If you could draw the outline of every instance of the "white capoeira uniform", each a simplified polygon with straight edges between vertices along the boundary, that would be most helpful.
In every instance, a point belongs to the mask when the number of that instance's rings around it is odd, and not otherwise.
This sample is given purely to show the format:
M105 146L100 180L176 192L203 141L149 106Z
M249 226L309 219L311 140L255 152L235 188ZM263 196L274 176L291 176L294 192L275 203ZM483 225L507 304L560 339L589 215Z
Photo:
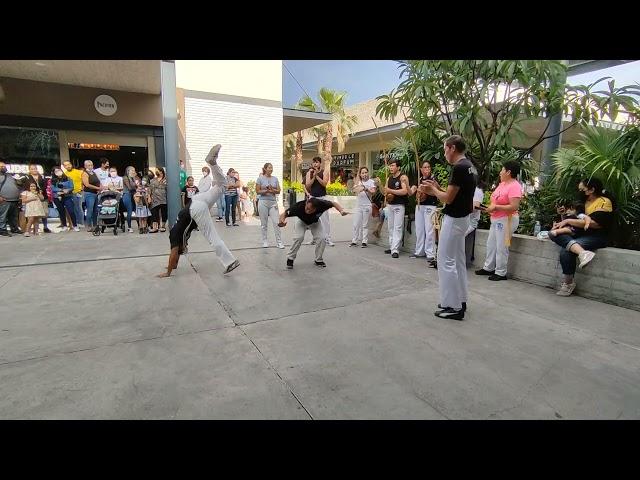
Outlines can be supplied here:
M226 188L226 180L221 168L217 164L211 166L212 183L212 187L205 192L199 193L193 196L189 209L190 216L197 225L200 231L210 244L218 258L225 268L232 264L236 259L225 244L216 231L210 212L210 208L214 205Z

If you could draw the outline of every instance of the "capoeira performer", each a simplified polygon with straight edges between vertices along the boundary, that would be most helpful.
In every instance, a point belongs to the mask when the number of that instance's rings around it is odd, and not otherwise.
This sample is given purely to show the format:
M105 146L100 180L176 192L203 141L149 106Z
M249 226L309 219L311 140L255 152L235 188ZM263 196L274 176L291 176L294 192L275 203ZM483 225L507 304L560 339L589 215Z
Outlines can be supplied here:
M409 258L421 258L426 257L427 262L433 262L435 259L435 229L431 219L436 209L438 202L437 197L417 191L419 185L426 185L428 180L433 180L431 165L429 161L424 161L420 169L421 175L418 182L418 186L411 186L410 196L416 194L417 202L415 214L416 230L416 245L414 254Z
M205 160L211 166L212 176L212 187L204 193L199 193L193 196L190 206L180 210L176 223L170 230L170 242L171 248L167 270L168 271L157 276L161 278L169 277L172 271L177 268L179 256L187 252L187 243L191 233L197 227L212 246L216 255L225 268L224 274L229 273L240 265L239 261L232 254L215 230L209 210L220 197L226 186L226 179L221 169L217 164L217 158L222 145L217 144L211 149Z
M439 310L433 313L440 318L463 320L467 305L468 289L465 248L465 235L469 226L469 217L473 210L473 199L475 187L474 168L472 163L465 156L466 146L461 136L453 135L444 142L444 153L447 161L453 168L446 192L433 180L428 180L425 185L421 185L418 190L435 196L445 204L437 254L437 265L439 281L440 301Z
M284 228L287 224L286 217L296 217L294 225L294 236L291 248L287 256L287 268L292 269L298 251L303 242L306 231L310 230L313 236L315 243L315 265L319 267L327 267L322 257L326 243L326 239L322 225L319 221L322 215L330 209L335 208L344 216L348 214L338 203L313 197L308 199L298 202L283 212L280 216L279 226Z

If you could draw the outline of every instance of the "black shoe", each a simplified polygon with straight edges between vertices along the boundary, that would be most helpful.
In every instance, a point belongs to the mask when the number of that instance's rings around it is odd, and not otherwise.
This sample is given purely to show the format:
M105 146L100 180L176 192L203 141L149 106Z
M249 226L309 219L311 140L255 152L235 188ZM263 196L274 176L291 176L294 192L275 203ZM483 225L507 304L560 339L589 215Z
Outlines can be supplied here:
M392 256L392 258L399 258L399 254L397 253L393 253Z
M19 229L11 228L11 233L17 234L21 234L24 232L18 228Z
M240 225L237 223L233 223L233 226L237 226L236 227Z
M383 252L386 254L391 254L391 250L389 249L388 249Z
M426 261L430 263L435 262L436 262L436 259L432 257L426 257Z
M507 280L507 275L503 276L495 274L493 274L488 277L488 280L493 281L498 281Z
M51 233L51 230L47 227L46 227L43 229L44 233Z
M234 261L234 262L227 267L224 273L225 274L229 273L239 266L240 264L241 263L237 260Z
M466 302L462 302L462 311L463 313L466 312L467 308L467 304ZM442 307L441 304L439 304L436 306L440 309L444 309L446 307Z
M291 259L287 259L286 266L287 264L287 269L293 269L294 261Z
M357 244L353 242L352 242L347 246L352 247L357 246Z
M432 261L428 263L428 267L432 268L437 269L437 261L433 260L435 261Z
M0 230L0 236L12 237L13 235L7 231L5 230Z
M464 310L456 310L452 308L446 308L441 310L434 312L434 315L440 318L450 319L454 320L458 320L460 321L464 319Z
M319 267L321 267L323 268L327 266L325 262L323 261L314 261L315 265Z
M367 248L367 243L362 243L361 246L361 248Z
M494 274L494 271L488 271L483 268L482 269L476 270L475 273L477 275L485 276L489 276Z

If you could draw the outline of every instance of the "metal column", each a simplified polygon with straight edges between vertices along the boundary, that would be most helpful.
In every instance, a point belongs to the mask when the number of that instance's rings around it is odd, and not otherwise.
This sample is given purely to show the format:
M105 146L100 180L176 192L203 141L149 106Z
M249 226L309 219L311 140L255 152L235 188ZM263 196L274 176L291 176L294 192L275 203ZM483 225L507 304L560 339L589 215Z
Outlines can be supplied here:
M561 134L558 133L562 130L562 107L560 112L556 113L551 117L548 131L545 136L555 135L543 141L542 147L541 164L539 180L541 185L552 176L554 171L552 155L557 151L561 144ZM566 65L568 65L568 60L561 61ZM566 75L563 82L566 83Z
M162 101L165 165L167 180L167 197L168 219L169 228L174 225L181 207L180 197L181 195L179 183L179 162L178 127L177 110L175 65L174 61L163 60L161 63L161 89Z

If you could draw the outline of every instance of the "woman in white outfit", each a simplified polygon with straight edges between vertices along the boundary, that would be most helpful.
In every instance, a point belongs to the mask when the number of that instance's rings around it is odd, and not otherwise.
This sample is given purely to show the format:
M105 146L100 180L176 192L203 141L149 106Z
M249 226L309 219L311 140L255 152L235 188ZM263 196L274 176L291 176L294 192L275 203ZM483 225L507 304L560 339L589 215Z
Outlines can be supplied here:
M270 218L273 227L277 248L284 249L284 245L282 241L280 227L278 226L279 220L279 214L276 196L282 191L277 177L272 175L273 167L271 163L266 163L262 169L262 173L256 181L256 193L258 197L258 211L261 223L262 242L264 248L269 248L268 237L268 222Z
M425 257L429 263L435 261L435 230L432 221L432 216L438 204L438 199L434 196L420 192L418 193L419 201L416 205L415 215L416 231L416 246L414 254L409 258L421 258ZM419 185L426 185L429 180L433 180L432 173L432 168L429 161L424 161L420 169L421 175L418 182L418 186L411 186L411 195L416 194Z
M363 166L360 169L353 187L353 191L357 196L357 204L353 224L353 234L352 241L349 247L357 246L357 242L361 242L361 247L366 249L368 241L368 228L369 220L371 216L372 208L371 196L376 193L376 187L374 181L369 178L369 173L368 168Z

